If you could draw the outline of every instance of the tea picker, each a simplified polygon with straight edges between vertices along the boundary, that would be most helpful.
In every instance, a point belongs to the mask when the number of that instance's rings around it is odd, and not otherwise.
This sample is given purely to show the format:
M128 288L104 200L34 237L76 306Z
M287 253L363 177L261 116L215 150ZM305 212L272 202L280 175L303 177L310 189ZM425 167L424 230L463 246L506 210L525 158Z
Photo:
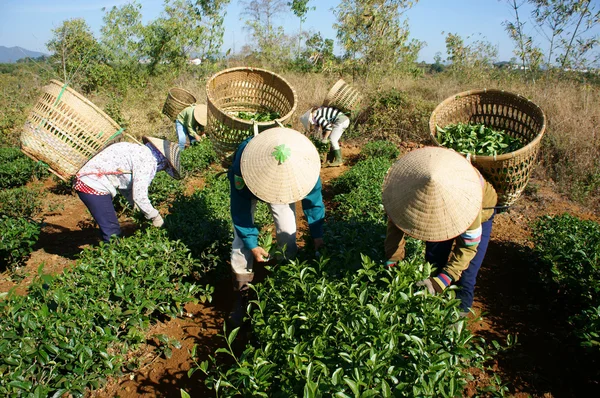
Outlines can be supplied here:
M230 317L229 322L238 327L242 322L247 296L248 284L254 280L254 262L264 262L269 260L269 253L257 244L259 232L254 223L254 215L258 199L268 204L275 223L278 248L285 249L286 258L294 257L297 251L296 236L296 217L295 202L300 201L317 251L323 244L323 227L325 212L321 189L319 153L309 139L297 131L282 127L275 127L267 130L242 142L234 154L232 166L228 169L228 177L230 181L230 207L234 230L234 240L232 245L231 260L236 298Z
M152 205L148 196L148 188L157 172L163 170L176 179L180 179L180 151L178 146L168 141L152 137L143 137L144 145L135 143L123 142L112 144L98 153L83 166L76 175L74 182L74 188L80 198L87 207L100 228L102 240L108 242L113 235L120 236L121 230L112 200L115 195L119 192L124 195L132 207L136 206L155 227L160 227L164 224L160 213Z
M442 293L451 283L459 286L455 296L462 301L459 308L464 316L472 306L477 275L485 255L490 238L497 200L496 191L464 157L450 149L428 147L413 151L403 156L392 165L385 178L382 197L385 210L388 216L388 222L385 244L386 266L394 266L404 258L405 234L426 241L425 259L437 268L432 276L417 283L433 294Z
M193 104L183 109L177 116L175 123L176 132L178 137L178 142L180 150L184 150L188 137L191 145L202 139L207 121L207 107L203 104Z
M326 143L329 139L331 143L331 149L334 155L334 161L327 163L327 167L337 167L343 165L343 160L339 141L344 132L350 126L350 119L340 110L331 106L322 106L320 107L313 107L300 117L300 120L306 130L310 130L314 126L321 129L322 133L322 140Z

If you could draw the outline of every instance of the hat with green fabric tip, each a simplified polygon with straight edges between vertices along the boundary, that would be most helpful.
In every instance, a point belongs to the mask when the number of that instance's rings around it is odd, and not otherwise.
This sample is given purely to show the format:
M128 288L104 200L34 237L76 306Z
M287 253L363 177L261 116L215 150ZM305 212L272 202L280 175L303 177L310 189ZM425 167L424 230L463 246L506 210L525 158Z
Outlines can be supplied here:
M314 187L319 177L320 169L320 157L315 147L307 137L292 128L276 127L264 131L250 140L244 149L240 160L241 172L245 184L254 195L265 202L273 204L288 204L296 202L304 198Z
M483 196L483 180L471 163L458 153L450 149L435 147L426 147L412 151L398 159L388 170L383 186L382 199L385 210L392 222L405 233L415 238L428 241L443 241L454 238L467 230L481 211Z

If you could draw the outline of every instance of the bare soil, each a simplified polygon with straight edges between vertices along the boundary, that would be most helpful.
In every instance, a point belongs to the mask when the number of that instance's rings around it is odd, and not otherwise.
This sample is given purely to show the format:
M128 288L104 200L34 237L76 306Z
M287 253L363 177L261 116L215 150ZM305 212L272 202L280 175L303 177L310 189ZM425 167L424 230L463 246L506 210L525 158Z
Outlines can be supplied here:
M550 181L534 176L524 196L506 212L496 216L490 245L478 278L474 308L469 327L479 336L505 343L508 335L517 337L517 345L498 354L490 364L488 372L473 371L474 380L465 391L466 396L477 395L477 388L489 383L491 374L499 374L513 397L559 397L600 396L598 365L593 358L582 351L570 335L565 318L568 314L559 308L538 283L531 254L530 223L539 215L556 215L566 212L587 219L599 220L597 215L560 195ZM223 322L232 304L231 283L227 281L216 287L212 304L188 304L186 316L157 323L149 330L146 344L130 355L136 357L140 366L137 371L124 374L121 378L109 380L104 388L89 395L96 397L180 397L179 389L183 388L193 396L212 396L205 387L199 371L189 378L187 372L193 364L188 353L194 345L198 345L197 356L200 361L206 359L225 343L221 337ZM49 191L48 198L58 210L44 214L45 222L38 244L26 265L13 274L0 273L0 293L15 288L18 293L25 294L28 285L36 274L39 266L43 264L45 272L58 273L75 264L76 255L84 248L98 242L97 230L87 210L78 197L70 194L53 193L53 180L47 180L46 187ZM326 204L331 200L330 182L358 160L359 147L348 146L343 148L347 165L335 168L323 168L321 173ZM180 341L182 346L167 359L157 349L156 334L165 334ZM134 232L136 225L123 219L122 225L126 236ZM187 192L204 185L199 178L189 182ZM298 214L299 232L308 228L300 210ZM405 150L411 150L415 145L406 145Z

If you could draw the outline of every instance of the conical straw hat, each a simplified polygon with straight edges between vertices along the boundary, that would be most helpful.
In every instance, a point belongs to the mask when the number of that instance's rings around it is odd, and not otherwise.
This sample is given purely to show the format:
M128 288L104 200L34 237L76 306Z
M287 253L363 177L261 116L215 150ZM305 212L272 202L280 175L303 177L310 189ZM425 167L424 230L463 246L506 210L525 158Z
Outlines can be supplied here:
M181 179L180 158L180 151L179 146L167 140L151 137L145 136L142 138L144 143L149 143L154 146L157 150L163 154L169 163L174 173L173 177L177 179Z
M241 173L247 187L258 198L268 203L275 204L287 204L296 202L304 198L314 187L318 179L320 171L320 157L315 147L306 136L292 129L280 127L276 127L264 131L249 141L241 156Z
M206 126L207 122L207 106L204 104L196 104L194 110L194 118L198 124L199 124L204 127Z
M476 218L481 209L483 192L482 181L478 172L463 156L449 149L433 147L427 147L410 152L395 162L388 171L383 186L383 204L388 215L395 225L409 235L421 240L432 241L444 241L455 237L466 231Z

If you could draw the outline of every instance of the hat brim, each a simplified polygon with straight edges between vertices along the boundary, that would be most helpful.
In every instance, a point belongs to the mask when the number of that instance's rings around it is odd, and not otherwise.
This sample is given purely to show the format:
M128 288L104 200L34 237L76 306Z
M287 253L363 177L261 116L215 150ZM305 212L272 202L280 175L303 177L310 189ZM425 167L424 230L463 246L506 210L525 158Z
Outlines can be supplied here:
M481 211L483 196L483 181L476 169L461 155L449 149L428 147L410 152L396 161L389 169L383 184L382 201L387 214L395 225L410 236L427 241L442 241L454 238L463 233L470 227Z
M180 151L179 146L167 140L157 138L153 137L145 136L142 139L144 143L149 143L162 154L166 158L173 173L173 177L177 179L181 179L180 156Z
M275 204L288 204L296 202L304 198L314 189L320 174L320 157L315 147L306 136L290 128L277 127L266 130L250 140L242 153L240 163L242 176L247 187L258 198L268 203ZM285 150L288 154L282 162L276 156L278 148Z
M196 104L194 110L194 118L198 124L199 124L203 127L205 127L207 123L207 106L204 104Z

